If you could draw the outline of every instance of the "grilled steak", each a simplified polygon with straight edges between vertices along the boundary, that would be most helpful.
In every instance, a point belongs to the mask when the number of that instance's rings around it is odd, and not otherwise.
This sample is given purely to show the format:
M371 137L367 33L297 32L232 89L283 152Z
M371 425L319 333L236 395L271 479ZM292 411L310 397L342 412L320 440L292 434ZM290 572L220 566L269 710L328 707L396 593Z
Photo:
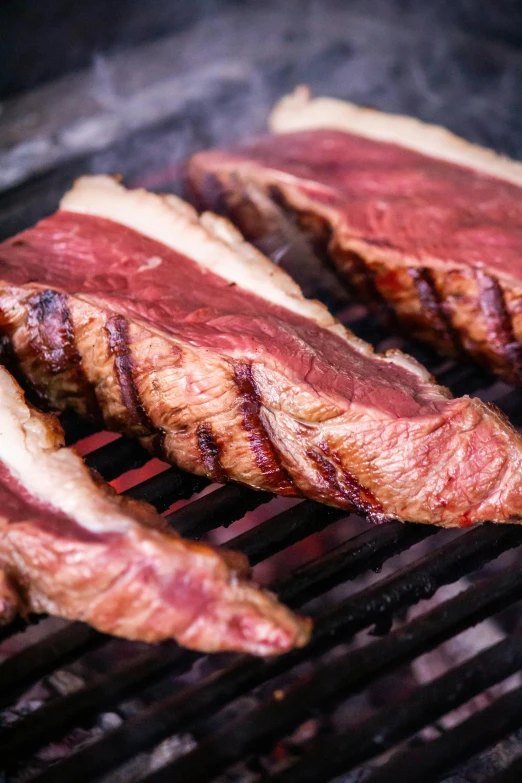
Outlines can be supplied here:
M11 620L16 610L52 613L70 619L86 621L101 631L133 639L151 641L172 638L189 647L203 651L240 650L263 655L281 653L308 640L309 622L293 615L272 596L253 585L245 578L245 558L234 553L220 552L202 544L186 541L172 531L150 505L117 495L110 486L92 476L80 458L70 449L63 448L63 431L54 416L37 411L25 402L22 391L3 366L0 373L0 606L3 621Z
M280 135L267 137L232 152L213 151L196 155L189 165L192 190L204 207L229 214L251 240L272 229L265 208L256 208L255 199L242 200L246 188L257 188L290 212L317 247L330 260L352 291L371 305L387 323L428 342L450 356L471 356L509 382L522 383L522 165L470 144L445 130L404 117L390 116L331 99L310 100L305 89L282 100L273 113L270 126Z
M170 462L220 481L231 479L280 494L302 496L347 509L355 508L377 521L389 518L455 526L488 520L504 522L522 515L522 440L497 410L471 398L452 399L447 391L435 385L421 365L397 351L379 355L345 329L320 303L305 299L294 282L245 241L227 221L208 213L201 217L175 197L126 190L108 177L82 178L64 199L60 211L0 246L0 303L6 354L37 391L58 407L70 406L85 413L94 398L108 425L138 438Z

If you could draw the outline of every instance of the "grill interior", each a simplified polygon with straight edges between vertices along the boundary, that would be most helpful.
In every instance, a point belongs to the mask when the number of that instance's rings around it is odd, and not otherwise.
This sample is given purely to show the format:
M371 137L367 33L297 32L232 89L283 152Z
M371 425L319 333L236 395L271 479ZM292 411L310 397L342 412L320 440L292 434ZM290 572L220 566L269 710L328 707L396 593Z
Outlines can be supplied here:
M464 532L439 531L431 527L394 523L373 526L348 518L345 513L305 500L268 516L264 521L232 537L227 545L244 552L255 565L285 551L302 541L318 542L320 555L290 570L273 585L284 601L297 608L305 606L315 618L315 632L309 646L274 660L258 660L241 655L203 656L168 643L152 647L110 639L79 623L65 624L24 647L0 663L0 700L4 713L0 755L7 780L29 780L29 770L37 781L96 781L172 737L184 736L187 752L157 768L120 779L159 783L163 781L211 781L232 766L236 775L222 780L327 781L338 775L351 782L350 770L366 769L370 783L442 780L456 766L522 727L522 686L509 690L455 727L441 731L431 740L417 736L421 729L522 668L522 630L516 622L508 635L416 690L407 699L396 699L344 730L333 730L326 719L339 705L460 632L511 607L522 598L522 569L515 567L493 568L495 559L522 543L521 527L487 525ZM215 488L168 515L169 522L184 535L197 538L229 525L272 499L266 494L233 485ZM401 347L417 355L454 393L472 392L492 400L518 424L522 395L473 368L442 361L423 348L401 342ZM133 496L146 499L162 511L204 489L209 481L171 467L126 491ZM88 454L87 462L109 480L145 464L150 457L136 444L121 437ZM13 720L21 695L92 659L98 662L78 688L55 693ZM382 348L390 342L369 316L360 317L360 307L345 306L339 315L350 327ZM465 576L471 576L466 590L408 620L408 608ZM89 741L55 761L41 749L54 746L82 726ZM290 738L297 728L319 718L326 726L296 751ZM67 415L62 418L70 445L92 432L89 426ZM346 540L325 552L321 534L327 528L333 535L338 528ZM109 712L116 724L88 738L88 730ZM0 630L4 646L16 640L22 621ZM266 764L278 749L292 748L285 764ZM520 779L520 761L494 781ZM373 760L400 744L400 751L377 765ZM140 704L132 713L121 708L131 700ZM49 620L33 618L44 629ZM357 633L358 645L349 644ZM418 740L404 744L414 734Z
M154 504L181 534L191 537L213 536L244 552L285 602L314 616L316 630L308 647L268 662L237 655L203 656L167 643L152 647L108 638L81 624L34 617L28 630L21 620L0 630L0 779L1 783L102 781L108 783L140 781L317 783L338 777L344 783L431 783L521 783L522 767L522 678L475 705L457 725L446 720L449 713L522 670L522 527L489 525L457 532L391 522L377 527L313 502L284 502L239 486L209 487L209 481L170 467L125 491ZM316 94L329 94L438 122L471 139L520 158L520 31L511 2L417 3L373 0L365 4L264 1L248 18L236 11L245 4L211 2L217 16L207 12L163 44L117 59L98 57L93 70L79 74L66 90L60 84L4 109L1 143L0 202L0 238L13 234L53 211L73 179L83 173L122 172L127 184L179 192L179 163L194 151L264 131L269 105L300 83L310 83ZM380 350L394 346L411 353L457 395L476 394L500 407L517 427L522 427L522 393L474 368L442 360L427 349L393 337L319 275L305 293L323 300L344 323ZM132 472L150 459L136 443L119 438L87 454L86 461L110 482L123 476L130 487ZM472 632L477 645L426 681L399 688L410 669L478 623L493 619L500 633L489 637L481 624ZM50 50L70 49L70 37L59 47L37 24L27 28L24 40ZM93 434L90 427L68 415L62 417L69 445ZM96 3L78 6L98 31L104 23ZM148 20L162 7L179 5L148 2ZM12 32L9 44L20 53L20 31ZM144 19L128 11L137 31ZM162 14L158 29L171 33Z

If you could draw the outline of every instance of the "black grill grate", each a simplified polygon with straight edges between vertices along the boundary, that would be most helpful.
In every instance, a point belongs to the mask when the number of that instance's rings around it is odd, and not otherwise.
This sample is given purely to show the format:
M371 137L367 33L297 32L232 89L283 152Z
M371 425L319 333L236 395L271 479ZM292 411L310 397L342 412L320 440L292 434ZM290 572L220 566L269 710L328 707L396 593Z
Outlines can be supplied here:
M92 651L111 644L114 649L107 672L95 675L79 690L53 698L1 731L0 757L9 779L32 754L79 726L89 726L102 713L168 679L169 688L116 728L39 773L33 780L64 782L73 780L94 781L177 732L191 732L198 741L194 749L143 779L150 783L177 780L210 781L236 762L264 753L312 715L330 713L339 703L416 657L522 598L522 572L515 568L484 575L480 569L506 551L522 544L522 527L486 525L457 535L426 527L391 522L378 527L367 527L335 548L299 568L274 586L283 600L296 607L313 600L315 631L310 646L269 662L241 656L225 656L223 664L194 669L194 664L206 658L168 643L146 649L138 645L131 657L118 658L117 643L81 624L71 624L27 648L0 664L0 707L9 707L33 684ZM292 766L269 777L265 769L260 778L286 783L327 780L364 764L418 733L420 729L522 668L522 633L518 631L417 690L409 700L382 708L344 734L332 732L317 737ZM455 765L484 749L522 725L522 694L516 689L436 739L399 752L369 774L371 783L441 780ZM342 520L345 513L304 500L233 538L228 544L246 553L255 564ZM241 518L245 513L271 500L269 495L230 485L212 491L169 515L169 522L185 535L197 537ZM148 500L164 511L176 500L189 497L209 483L172 467L127 491ZM108 480L145 463L149 457L136 445L120 438L90 454L86 461ZM348 597L321 599L330 589L380 568L386 561L431 537L431 550ZM474 368L451 365L416 347L407 345L456 392L492 389L492 381ZM439 587L472 573L476 575L466 591L390 632L395 617L421 599L432 597ZM256 689L262 693L248 713L212 722L213 715ZM372 627L385 636L355 650L346 645L356 633ZM69 443L92 432L87 426L67 415L64 420ZM513 415L522 395L506 388L496 403ZM381 338L374 324L365 319L351 326ZM496 782L519 779L517 764ZM3 630L3 638L20 630L20 623ZM189 682L175 678L202 671ZM287 676L283 697L276 684ZM302 676L302 664L313 668Z

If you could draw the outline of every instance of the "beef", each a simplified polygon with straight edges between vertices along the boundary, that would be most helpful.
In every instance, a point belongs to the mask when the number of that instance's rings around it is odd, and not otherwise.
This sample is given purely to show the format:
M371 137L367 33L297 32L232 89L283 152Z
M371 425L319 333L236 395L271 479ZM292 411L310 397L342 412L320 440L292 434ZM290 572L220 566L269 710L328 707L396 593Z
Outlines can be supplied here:
M445 130L404 117L395 117L330 99L311 100L303 89L282 100L272 114L271 125L276 134L229 152L213 151L196 155L189 164L192 193L207 207L229 214L249 238L256 239L274 229L263 202L243 198L246 187L268 196L294 218L357 297L369 303L386 323L431 344L449 356L471 356L508 382L522 383L522 165L465 142Z
M64 198L59 212L0 246L0 322L18 373L54 406L88 413L88 399L94 398L108 426L137 438L169 462L219 481L234 480L262 490L314 499L348 510L357 509L375 521L394 518L456 527L488 520L502 522L518 520L522 512L520 476L522 439L497 410L473 398L452 399L416 361L394 350L380 356L340 325L320 303L305 299L295 283L245 241L227 221L209 213L200 217L176 197L127 190L107 177L82 178Z
M102 632L149 642L172 638L191 648L206 651L237 650L263 655L280 653L305 643L309 634L309 621L296 617L271 596L248 581L246 560L239 554L215 550L207 545L182 540L148 504L117 495L110 486L92 475L72 449L63 448L63 433L56 418L30 407L11 375L2 367L0 373L0 611L3 622L11 620L16 612L47 612L72 620L86 621Z

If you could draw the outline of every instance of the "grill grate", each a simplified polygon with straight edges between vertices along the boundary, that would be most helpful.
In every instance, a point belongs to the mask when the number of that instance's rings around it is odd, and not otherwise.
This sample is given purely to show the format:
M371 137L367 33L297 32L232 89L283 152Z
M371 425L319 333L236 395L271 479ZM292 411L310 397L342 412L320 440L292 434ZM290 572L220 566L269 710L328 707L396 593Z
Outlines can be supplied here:
M73 728L91 725L101 714L168 681L160 696L150 697L135 715L34 777L40 783L96 780L178 732L192 732L198 744L182 757L140 779L153 783L175 780L209 782L232 764L267 751L312 715L331 712L339 704L440 643L522 599L522 572L515 568L486 575L479 570L505 552L522 544L522 527L486 525L463 533L391 522L378 527L367 527L336 547L298 568L274 586L282 600L297 608L310 601L316 628L310 645L281 658L264 661L237 655L212 660L169 643L149 648L112 640L79 623L69 624L0 663L0 708L8 707L37 682L91 652L110 647L108 671L93 676L79 690L53 698L0 731L0 757L8 779L16 780L16 769L34 753L69 734ZM438 718L522 668L522 632L518 631L417 690L409 700L381 708L345 733L330 732L311 743L293 765L270 776L262 766L260 779L288 783L327 780L361 766L404 741ZM439 781L458 764L522 726L522 694L519 688L500 697L497 701L434 740L399 752L369 774L371 783ZM230 540L226 544L244 552L254 565L347 518L345 513L303 500ZM167 519L181 534L198 538L217 528L227 527L272 497L230 484L207 493L168 515ZM496 403L517 424L522 424L522 393L493 381L478 369L442 361L427 349L403 342L400 347L413 354L457 394L479 392ZM125 492L153 503L163 513L177 500L188 499L208 486L209 481L171 467ZM119 438L87 455L86 462L109 481L151 459L138 444ZM445 585L474 573L469 589L417 618L391 630L396 616ZM329 590L378 570L391 558L407 551L431 538L430 551L420 557L411 552L410 561L347 597ZM377 345L390 337L367 316L352 322L349 306L340 315L357 333ZM62 416L68 443L72 444L96 430L70 415ZM215 720L220 711L255 691L257 701L247 714ZM347 645L354 635L371 627L382 637L356 650ZM516 763L493 783L520 779L520 762ZM0 641L20 632L21 620L0 631ZM126 658L118 657L118 645L126 645ZM283 699L277 682L284 680Z
M522 759L517 759L503 772L488 779L485 783L518 783L522 778Z
M434 594L439 587L474 572L504 552L522 544L522 528L485 526L459 534L449 534L430 527L389 523L363 530L332 550L297 569L274 587L284 600L295 608L320 597L332 588L380 567L390 558L432 537L435 549L346 598L319 605L311 645L274 660L263 661L237 655L225 657L225 664L153 701L116 728L40 773L36 781L93 781L177 732L192 732L199 742L192 751L143 779L150 783L174 780L210 781L237 761L266 750L317 711L328 710L410 660L522 598L522 572L514 569L479 578L463 593L359 649L348 649L330 659L327 654L362 630L374 626L379 633L389 630L397 613ZM348 732L319 738L293 766L269 778L280 783L301 783L331 778L356 767L400 743L431 722L522 668L522 633L517 632L419 689L405 702L383 708ZM59 739L76 726L89 725L101 714L163 679L185 675L202 656L167 643L148 649L139 648L131 659L119 660L74 693L56 697L2 731L0 755L8 772L48 743ZM438 781L454 766L522 725L522 694L516 689L437 739L397 754L370 775L371 783L400 780ZM9 706L34 683L92 650L108 645L108 638L76 622L44 638L0 664L0 706ZM246 553L254 564L343 519L344 513L304 500L235 537L227 544ZM169 522L184 534L197 537L241 518L245 513L270 500L269 495L230 485L212 491L168 515ZM127 492L153 502L160 510L205 488L207 481L171 467ZM148 456L135 444L119 438L87 456L87 462L109 480L146 462ZM422 356L444 383L479 390L491 382L474 368L450 366L429 355ZM267 692L248 714L225 720L218 728L209 724L209 717L261 685ZM70 416L63 417L69 443L93 431ZM266 687L284 675L295 677L282 698ZM513 411L520 393L509 390L496 404ZM301 678L297 666L313 662L312 673ZM3 631L17 633L19 624Z

